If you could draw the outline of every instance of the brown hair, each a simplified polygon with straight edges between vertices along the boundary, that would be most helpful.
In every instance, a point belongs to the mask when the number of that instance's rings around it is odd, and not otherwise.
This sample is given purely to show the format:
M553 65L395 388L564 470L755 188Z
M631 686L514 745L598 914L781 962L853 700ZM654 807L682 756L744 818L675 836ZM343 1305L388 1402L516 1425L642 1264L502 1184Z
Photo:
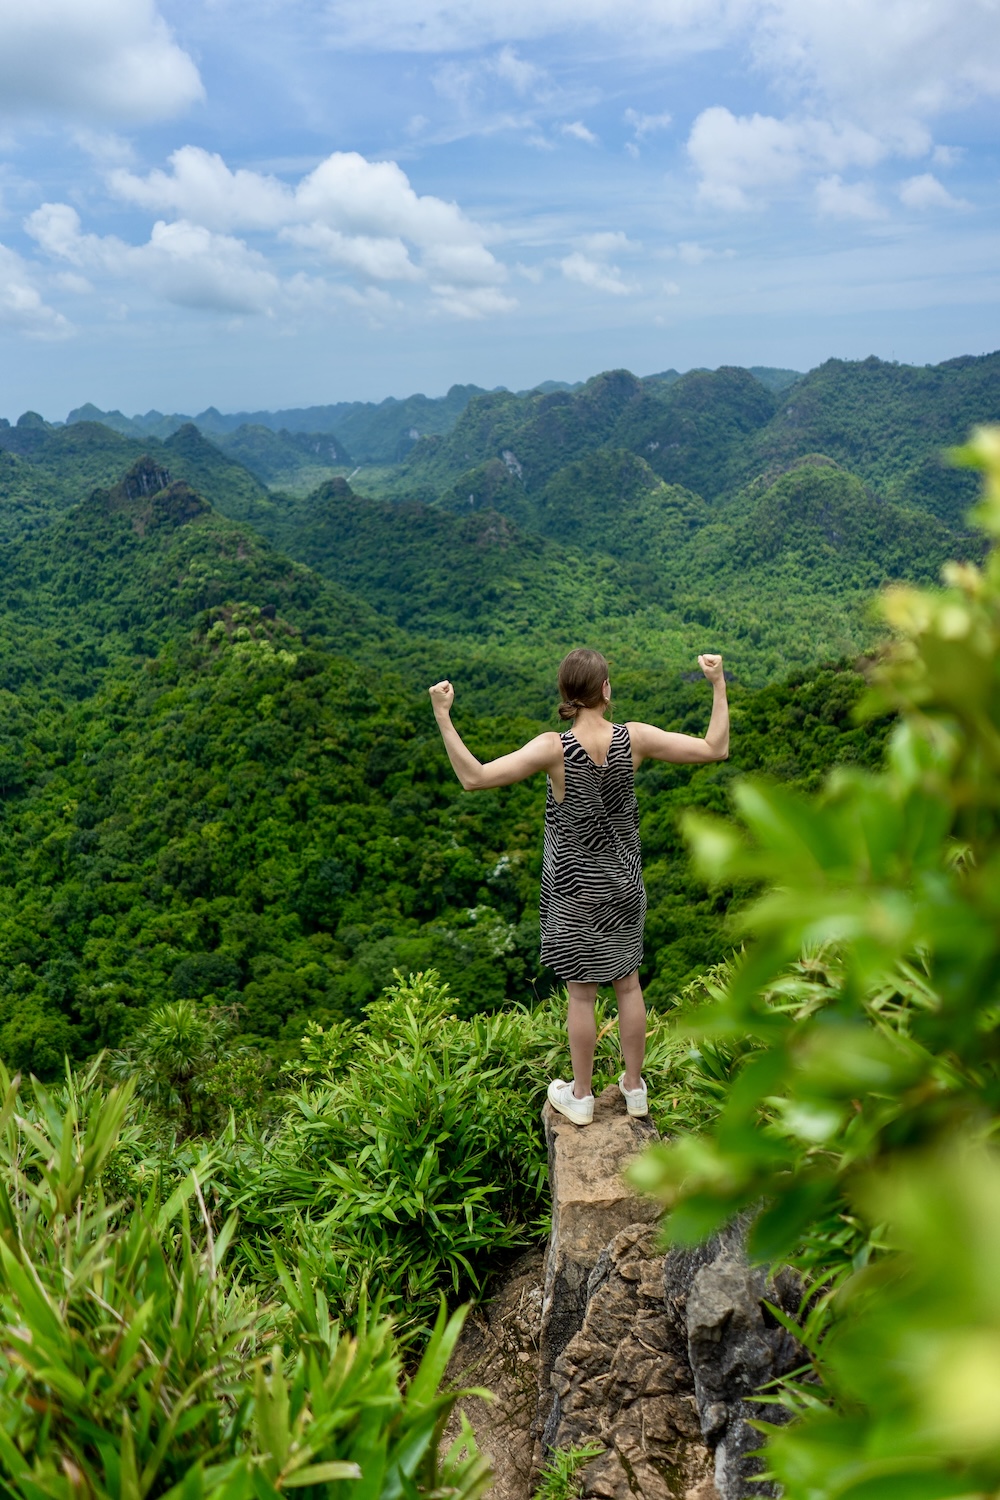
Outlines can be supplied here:
M561 662L558 673L558 686L562 701L557 709L561 720L572 720L582 708L604 707L603 685L609 678L609 665L605 657L596 651L584 648L579 648L569 653Z

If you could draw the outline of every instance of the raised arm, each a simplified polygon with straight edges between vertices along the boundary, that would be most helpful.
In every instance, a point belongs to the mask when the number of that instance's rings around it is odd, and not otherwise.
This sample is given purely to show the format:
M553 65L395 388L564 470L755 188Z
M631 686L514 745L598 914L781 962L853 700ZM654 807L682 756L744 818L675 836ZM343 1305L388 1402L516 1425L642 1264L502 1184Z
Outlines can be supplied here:
M436 720L454 771L465 790L482 790L510 785L524 780L541 771L548 772L562 766L562 743L556 732L543 733L516 751L483 764L469 750L451 722L450 712L454 697L454 687L446 680L433 685L429 690Z
M729 753L729 712L722 657L717 655L703 655L698 658L699 665L713 688L713 705L709 727L704 738L662 730L651 725L637 722L628 724L635 767L646 758L681 764L701 764L726 759Z

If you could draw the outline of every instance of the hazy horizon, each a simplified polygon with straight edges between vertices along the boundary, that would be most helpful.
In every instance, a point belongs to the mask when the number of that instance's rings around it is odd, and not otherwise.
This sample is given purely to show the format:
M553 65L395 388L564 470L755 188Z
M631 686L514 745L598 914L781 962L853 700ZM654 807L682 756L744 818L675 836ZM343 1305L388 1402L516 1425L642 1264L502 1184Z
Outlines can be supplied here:
M195 418L212 408L225 418L239 414L274 413L288 410L318 408L356 401L377 405L388 400L403 401L412 396L423 396L431 400L441 400L453 386L477 385L486 392L503 389L524 394L551 382L578 385L613 368L629 368L619 365L604 367L573 379L545 376L532 384L517 387L496 381L489 384L483 382L454 380L442 388L419 390L402 389L378 396L337 395L329 398L227 406L218 401L169 405L155 403L142 409L112 402L103 404L88 397L73 402L61 413L32 406L0 411L0 418L14 425L21 416L30 411L35 412L51 424L65 424L71 412L90 404L107 413L116 412L129 419L143 418L155 412L163 416L182 415ZM829 355L806 368L754 360L740 366L744 368L793 370L802 377L828 360L842 358L836 355ZM895 360L897 364L926 367L966 357L986 357L1000 350L984 350L978 356L964 350L946 355L940 360L913 361ZM646 379L674 368L681 376L695 370L713 370L721 367L701 364L680 369L677 365L665 365L655 370L631 371L640 379ZM874 351L867 355L855 356L859 360L871 357ZM736 362L723 361L730 366Z

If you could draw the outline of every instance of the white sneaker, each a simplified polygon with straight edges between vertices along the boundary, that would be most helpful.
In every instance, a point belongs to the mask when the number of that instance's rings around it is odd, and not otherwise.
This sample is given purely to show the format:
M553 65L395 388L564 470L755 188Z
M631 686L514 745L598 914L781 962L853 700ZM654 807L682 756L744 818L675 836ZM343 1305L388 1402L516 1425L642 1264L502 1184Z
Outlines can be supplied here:
M643 1117L648 1115L648 1091L644 1079L639 1089L627 1090L624 1086L625 1073L619 1076L618 1084L619 1088L626 1102L628 1116L634 1117Z
M574 1083L555 1078L548 1086L547 1094L548 1100L553 1108L577 1125L584 1126L592 1123L594 1108L594 1097L592 1093L584 1098L577 1098L574 1094Z

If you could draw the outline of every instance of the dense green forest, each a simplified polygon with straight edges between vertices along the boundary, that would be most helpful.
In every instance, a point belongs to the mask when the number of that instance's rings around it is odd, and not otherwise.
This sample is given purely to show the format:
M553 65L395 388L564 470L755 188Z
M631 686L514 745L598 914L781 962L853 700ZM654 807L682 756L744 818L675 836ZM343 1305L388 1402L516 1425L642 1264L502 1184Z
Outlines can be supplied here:
M611 654L616 715L702 733L710 700L695 653L721 648L731 669L733 756L703 769L647 764L638 775L649 911L644 981L652 1009L647 1064L655 1120L673 1139L637 1165L637 1181L664 1200L674 1241L694 1243L739 1211L752 1220L751 1250L802 1275L804 1368L770 1393L792 1422L771 1436L767 1457L790 1500L992 1495L1000 1482L995 1277L998 966L997 715L1000 698L1000 450L988 431L948 470L941 450L1000 407L1000 356L924 369L832 362L793 382L782 372L725 370L648 378L614 372L572 389L472 394L396 460L309 486L312 433L236 422L227 451L193 422L138 436L86 419L58 428L31 414L0 430L0 1311L7 1365L0 1387L0 1474L12 1496L272 1500L294 1487L319 1500L482 1495L489 1475L468 1429L449 1452L440 1439L456 1398L442 1384L461 1319L446 1313L546 1228L546 1164L536 1118L547 1078L565 1064L562 999L537 957L541 784L467 796L449 771L425 696L429 680L453 677L458 728L485 758L552 724L558 656L583 640ZM602 1001L597 1086L618 1075L617 1036ZM966 520L977 467L990 471L976 526Z
M551 721L557 659L583 639L598 643L613 660L616 713L702 732L709 698L693 662L699 649L723 649L731 677L734 752L728 764L697 770L649 766L639 776L650 903L645 985L659 1006L727 951L729 893L710 893L690 872L677 824L684 806L725 807L731 782L749 770L808 785L833 764L877 764L886 725L859 730L851 714L864 686L854 661L877 638L868 600L888 579L934 580L947 557L976 556L982 545L957 516L954 530L919 493L904 505L904 481L971 417L996 410L1000 359L992 357L924 370L832 362L789 386L734 369L638 380L620 371L566 391L467 393L452 402L449 434L417 443L372 498L337 476L306 495L267 485L189 422L160 440L125 435L85 419L57 428L30 413L0 434L4 562L1 585L3 863L0 1051L11 1064L51 1077L62 1059L120 1043L151 1005L178 998L233 1007L246 1041L282 1057L295 1048L305 1022L357 1017L399 970L438 969L469 1013L548 992L554 979L538 967L536 916L542 786L530 784L475 798L463 794L447 769L425 701L426 682L448 674L458 684L457 721L480 755L496 754ZM280 466L306 437L243 424L233 430ZM791 401L805 430L790 447Z

